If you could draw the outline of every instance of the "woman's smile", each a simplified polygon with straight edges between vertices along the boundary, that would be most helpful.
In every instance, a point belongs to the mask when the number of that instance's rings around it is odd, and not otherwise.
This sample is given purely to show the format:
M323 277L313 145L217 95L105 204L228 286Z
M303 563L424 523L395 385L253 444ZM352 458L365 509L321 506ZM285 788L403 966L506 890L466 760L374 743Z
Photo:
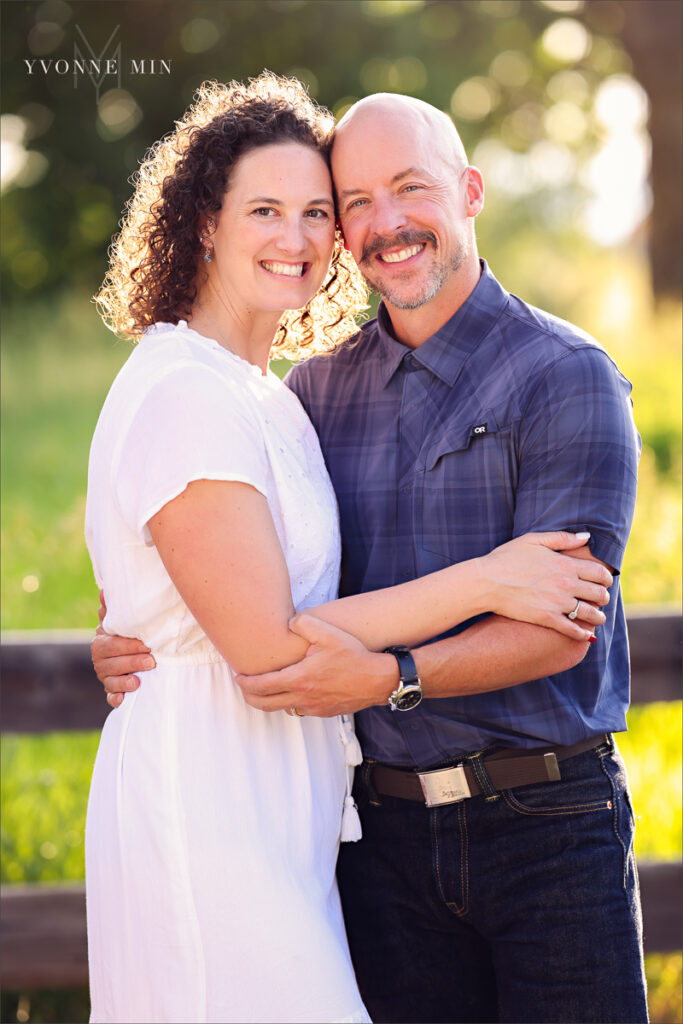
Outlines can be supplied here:
M271 275L299 278L303 277L307 272L311 266L310 262L287 263L280 261L269 261L263 260L258 264Z

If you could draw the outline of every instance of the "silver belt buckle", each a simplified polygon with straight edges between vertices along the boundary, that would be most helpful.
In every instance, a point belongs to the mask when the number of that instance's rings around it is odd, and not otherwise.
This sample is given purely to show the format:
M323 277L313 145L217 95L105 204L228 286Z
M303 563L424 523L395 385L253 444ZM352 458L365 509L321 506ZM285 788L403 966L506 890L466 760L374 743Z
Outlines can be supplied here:
M465 773L463 764L453 767L440 769L418 774L427 807L433 807L460 801L471 796L471 791Z

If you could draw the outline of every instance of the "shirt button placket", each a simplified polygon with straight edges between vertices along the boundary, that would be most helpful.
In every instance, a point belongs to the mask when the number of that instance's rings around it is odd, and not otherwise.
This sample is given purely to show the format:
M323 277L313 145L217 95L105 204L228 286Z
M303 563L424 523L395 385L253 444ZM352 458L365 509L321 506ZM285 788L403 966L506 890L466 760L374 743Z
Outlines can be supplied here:
M404 385L399 427L399 479L397 519L399 544L399 573L402 580L414 579L416 574L413 511L414 487L414 468L421 444L421 434L424 411L424 383L422 379L426 374L416 357L410 354L404 361Z

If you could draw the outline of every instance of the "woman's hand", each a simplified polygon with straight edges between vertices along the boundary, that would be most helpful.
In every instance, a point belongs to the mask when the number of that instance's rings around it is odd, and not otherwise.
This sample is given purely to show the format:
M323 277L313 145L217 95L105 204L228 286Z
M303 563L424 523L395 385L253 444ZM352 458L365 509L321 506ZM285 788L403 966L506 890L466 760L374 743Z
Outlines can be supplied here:
M609 602L608 588L614 579L605 566L592 558L572 557L561 552L585 548L588 533L573 534L559 531L546 533L529 533L500 546L482 559L485 574L491 584L490 610L506 617L549 627L573 639L590 640L593 629L606 621L605 614L598 609ZM576 610L574 621L567 616Z

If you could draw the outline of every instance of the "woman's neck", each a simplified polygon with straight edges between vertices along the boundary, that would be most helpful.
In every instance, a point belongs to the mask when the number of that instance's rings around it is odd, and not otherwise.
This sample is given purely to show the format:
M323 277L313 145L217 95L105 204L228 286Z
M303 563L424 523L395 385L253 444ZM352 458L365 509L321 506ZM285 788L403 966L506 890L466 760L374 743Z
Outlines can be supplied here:
M201 334L217 341L229 351L259 368L264 376L267 371L271 346L281 316L280 312L256 311L245 308L239 309L225 297L207 284L200 291L194 302L191 315L188 319L188 325Z

